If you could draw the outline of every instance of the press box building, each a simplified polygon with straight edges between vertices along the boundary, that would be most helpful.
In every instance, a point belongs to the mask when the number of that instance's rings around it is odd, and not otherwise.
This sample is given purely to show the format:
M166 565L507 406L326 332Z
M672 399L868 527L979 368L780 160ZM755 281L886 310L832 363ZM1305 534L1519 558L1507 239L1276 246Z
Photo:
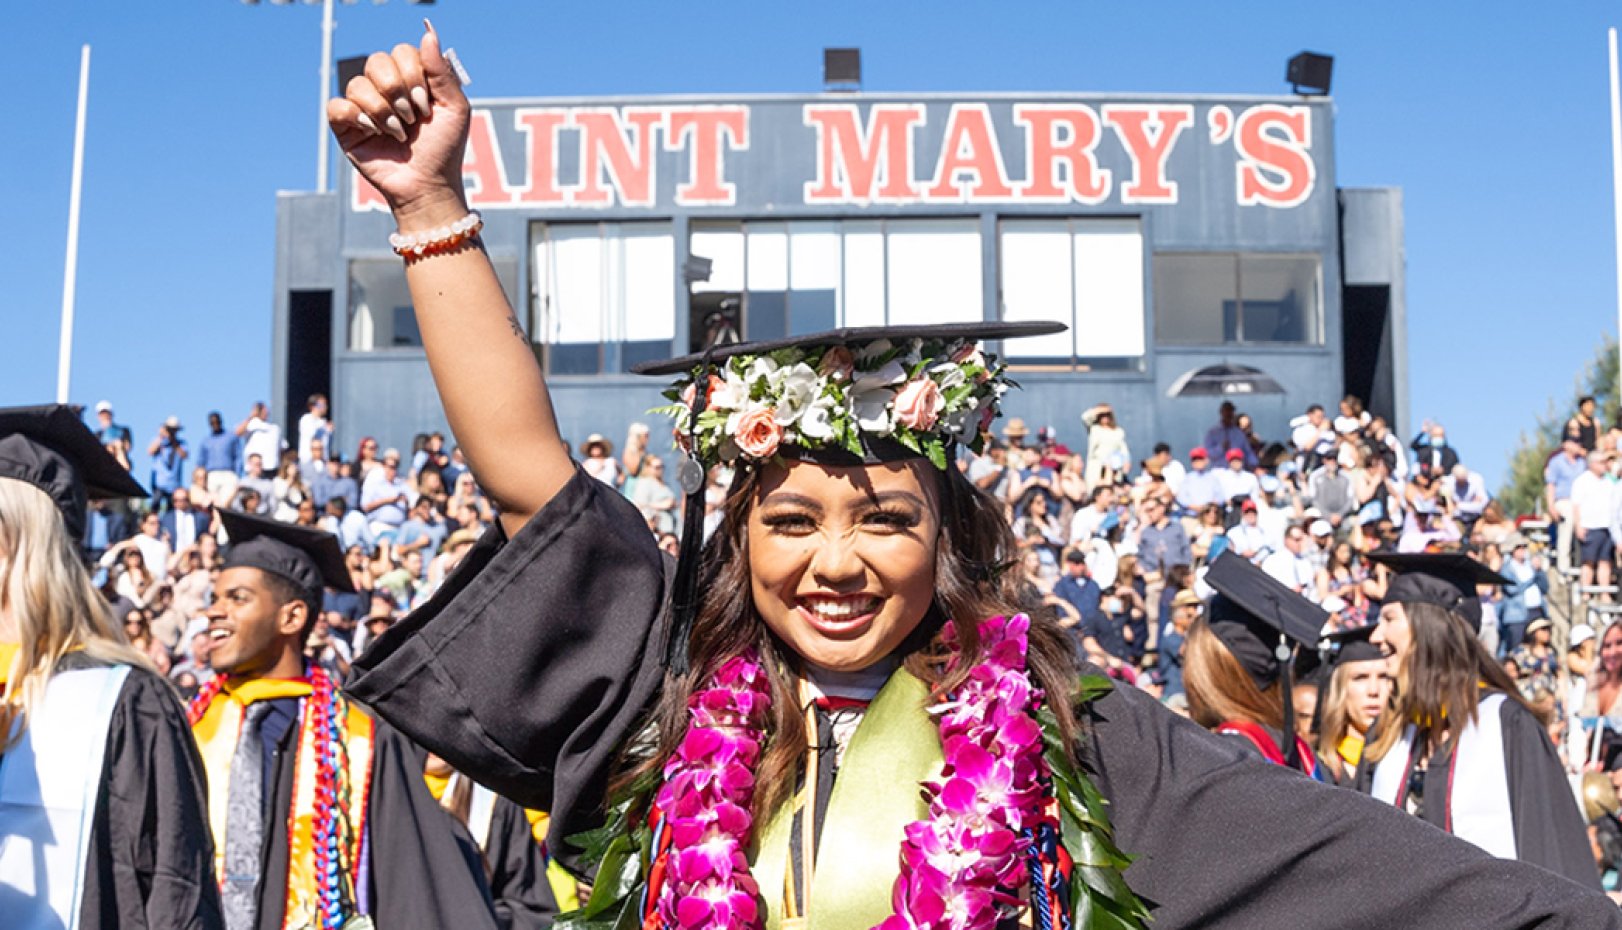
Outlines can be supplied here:
M1283 392L1233 395L1264 436L1285 436L1289 417L1352 392L1404 430L1407 401L1401 191L1337 188L1333 105L1327 97L829 94L798 96L476 101L465 168L471 206L485 217L484 241L550 383L564 434L575 442L595 431L617 439L659 401L659 384L627 373L633 363L699 350L716 339L761 339L846 326L991 319L1066 321L1068 333L1003 346L1022 386L1006 411L1084 448L1080 411L1097 402L1113 403L1138 458L1162 438L1184 454L1216 419L1217 397L1175 395L1181 377L1212 364L1245 365L1275 379ZM365 432L397 446L444 424L413 317L401 262L387 246L393 223L377 193L346 169L335 193L278 195L273 395L290 427L311 392L330 394L344 452Z

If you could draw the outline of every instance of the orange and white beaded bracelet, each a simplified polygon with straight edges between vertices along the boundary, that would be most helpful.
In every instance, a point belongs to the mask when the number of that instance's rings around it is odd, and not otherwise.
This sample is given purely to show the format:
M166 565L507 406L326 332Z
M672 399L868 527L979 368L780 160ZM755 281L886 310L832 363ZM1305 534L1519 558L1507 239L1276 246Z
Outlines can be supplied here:
M409 234L397 232L390 235L389 241L394 253L410 260L452 251L478 236L483 226L482 217L476 212L472 212L454 223L419 233Z

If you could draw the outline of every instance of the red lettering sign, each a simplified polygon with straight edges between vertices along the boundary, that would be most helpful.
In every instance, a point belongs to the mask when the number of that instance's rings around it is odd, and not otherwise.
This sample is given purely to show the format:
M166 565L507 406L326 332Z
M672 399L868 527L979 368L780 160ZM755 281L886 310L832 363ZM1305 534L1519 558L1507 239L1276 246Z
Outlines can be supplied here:
M1097 204L1107 199L1112 183L1111 172L1099 167L1094 153L1103 132L1098 116L1089 106L1068 104L1018 104L1013 107L1013 122L1026 129L1026 183L1018 189L1018 199L1025 201L1055 203L1074 202Z
M925 199L937 202L983 201L1009 199L1013 194L1003 164L1001 152L991 124L989 110L984 103L953 105L949 115L940 156L931 186L924 193ZM972 185L959 179L964 173L973 176Z
M676 187L675 203L686 206L707 206L730 205L736 203L736 186L724 180L724 148L748 150L749 144L749 110L743 106L716 106L669 110L664 145L667 150L676 151L686 148L690 165L688 180Z
M653 137L664 116L663 110L638 107L620 108L578 108L571 111L571 123L581 129L580 186L572 192L571 201L577 204L600 206L612 205L615 201L627 206L652 206L654 202L654 180ZM611 190L602 185L602 176L606 169L610 177Z
M470 120L467 147L464 157L463 173L469 206L476 208L490 206L505 206L513 203L514 199L494 131L489 110L473 110Z
M1107 105L1102 108L1103 121L1113 128L1122 141L1133 164L1133 178L1121 187L1122 203L1167 204L1178 202L1177 183L1166 179L1166 164L1177 138L1193 119L1192 107L1188 105L1134 105Z
M526 148L527 184L513 192L515 202L525 204L561 204L564 200L564 193L557 185L557 147L561 129L569 112L561 108L522 108L515 111L514 122L516 128L525 138Z
M1315 164L1311 156L1311 115L1308 107L1265 104L1249 108L1239 116L1235 130L1235 145L1239 159L1237 170L1237 200L1240 205L1261 205L1275 207L1292 207L1300 205L1310 196L1315 186Z
M858 110L855 104L810 104L804 108L804 124L815 128L818 144L816 179L804 186L805 203L840 203L904 202L916 200L919 194L912 181L914 156L912 128L925 122L925 110L922 104L873 104L866 128L858 125Z

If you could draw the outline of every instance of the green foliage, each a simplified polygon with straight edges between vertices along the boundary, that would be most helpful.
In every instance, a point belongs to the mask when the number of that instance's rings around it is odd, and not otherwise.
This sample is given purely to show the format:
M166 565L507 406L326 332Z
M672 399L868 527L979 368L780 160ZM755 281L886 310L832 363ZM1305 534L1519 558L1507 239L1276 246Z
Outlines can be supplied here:
M1618 410L1618 364L1617 343L1607 336L1576 381L1576 389L1569 402L1559 409L1552 400L1547 410L1537 418L1536 427L1529 433L1523 431L1510 457L1508 477L1498 495L1499 502L1509 517L1540 514L1543 509L1544 483L1543 475L1546 462L1558 447L1565 424L1576 408L1576 399L1586 394L1596 397L1596 418L1601 425L1615 423Z

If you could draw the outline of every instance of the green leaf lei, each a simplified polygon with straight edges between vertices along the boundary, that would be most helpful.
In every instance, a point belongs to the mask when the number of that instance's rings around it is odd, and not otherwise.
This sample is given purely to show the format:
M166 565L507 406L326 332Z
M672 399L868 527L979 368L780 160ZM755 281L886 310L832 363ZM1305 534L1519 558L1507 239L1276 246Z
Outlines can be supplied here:
M1123 874L1134 859L1117 848L1107 811L1108 801L1073 761L1052 712L1045 707L1036 715L1044 736L1045 752L1060 810L1060 834L1074 865L1071 880L1073 927L1091 930L1143 930L1151 920L1147 907L1129 887ZM658 784L657 773L651 773L613 803L603 826L569 838L570 842L583 850L583 862L596 866L597 874L590 897L579 909L560 915L553 924L557 930L635 930L642 924L639 908L647 875L653 864L652 832L646 822L647 807ZM1087 674L1079 679L1075 702L1085 706L1105 696L1115 687L1107 677Z

